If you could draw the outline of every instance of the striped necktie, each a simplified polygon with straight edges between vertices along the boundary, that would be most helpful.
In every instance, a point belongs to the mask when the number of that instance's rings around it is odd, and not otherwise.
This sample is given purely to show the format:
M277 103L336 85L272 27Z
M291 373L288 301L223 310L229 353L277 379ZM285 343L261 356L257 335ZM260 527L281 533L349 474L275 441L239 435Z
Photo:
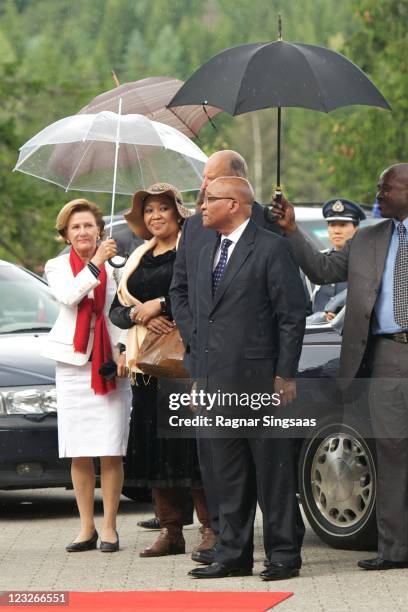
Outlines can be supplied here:
M395 263L394 270L393 303L394 317L397 324L404 330L408 330L408 244L405 227L403 223L399 222L397 228L399 243Z
M213 286L213 294L215 294L217 288L220 282L226 267L228 258L228 249L232 242L232 241L226 238L222 240L221 246L220 257L218 262L213 272L212 282Z

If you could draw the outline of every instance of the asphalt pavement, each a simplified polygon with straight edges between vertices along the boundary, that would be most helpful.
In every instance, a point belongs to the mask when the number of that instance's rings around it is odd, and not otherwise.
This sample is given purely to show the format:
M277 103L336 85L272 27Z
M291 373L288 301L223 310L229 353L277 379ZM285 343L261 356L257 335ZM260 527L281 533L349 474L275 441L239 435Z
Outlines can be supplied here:
M299 578L277 582L263 582L258 575L263 568L261 515L258 511L255 533L255 563L253 576L210 580L198 580L187 576L188 571L196 565L190 559L191 550L199 539L198 524L184 529L187 547L187 554L159 558L143 559L138 556L139 551L153 542L158 532L144 530L135 524L138 520L152 516L151 507L122 498L118 521L121 549L119 553L103 554L98 550L74 554L65 553L64 546L76 536L78 525L73 492L62 489L43 489L26 491L0 491L0 591L21 590L62 591L154 590L233 591L292 591L295 595L277 607L278 611L338 612L392 611L405 612L408 608L408 570L403 569L380 572L367 572L356 568L357 560L374 555L369 553L333 549L321 542L311 529L307 527L303 553L303 566ZM96 497L97 525L100 520L102 509L100 492Z

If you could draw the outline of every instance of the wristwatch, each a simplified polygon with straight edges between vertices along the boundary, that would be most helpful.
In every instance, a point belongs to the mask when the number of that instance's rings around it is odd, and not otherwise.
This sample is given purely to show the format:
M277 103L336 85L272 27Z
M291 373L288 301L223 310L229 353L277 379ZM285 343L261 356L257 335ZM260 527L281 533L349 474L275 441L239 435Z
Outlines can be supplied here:
M167 315L167 306L166 299L163 295L162 297L159 297L159 299L161 310L161 314L163 315Z

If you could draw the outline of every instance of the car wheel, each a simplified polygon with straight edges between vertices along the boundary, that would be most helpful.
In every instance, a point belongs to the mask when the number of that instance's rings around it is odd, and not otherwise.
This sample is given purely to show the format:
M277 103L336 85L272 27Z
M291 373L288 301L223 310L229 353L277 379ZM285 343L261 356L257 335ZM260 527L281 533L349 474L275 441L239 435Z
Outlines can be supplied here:
M361 437L357 429L344 424L331 423L321 428L313 438L305 439L302 446L299 459L299 490L303 509L312 528L323 541L336 548L360 550L371 550L377 548L377 533L375 509L376 487L376 475L374 447L373 440Z

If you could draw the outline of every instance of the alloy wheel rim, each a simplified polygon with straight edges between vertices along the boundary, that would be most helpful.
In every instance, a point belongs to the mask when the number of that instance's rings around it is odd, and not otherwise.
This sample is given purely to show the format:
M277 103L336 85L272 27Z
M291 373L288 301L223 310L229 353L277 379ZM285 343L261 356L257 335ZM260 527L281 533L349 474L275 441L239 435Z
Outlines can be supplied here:
M332 526L343 529L354 526L367 517L372 506L375 491L374 472L372 461L364 445L353 435L342 432L331 434L321 441L315 452L311 468L311 488L313 499L321 514Z

